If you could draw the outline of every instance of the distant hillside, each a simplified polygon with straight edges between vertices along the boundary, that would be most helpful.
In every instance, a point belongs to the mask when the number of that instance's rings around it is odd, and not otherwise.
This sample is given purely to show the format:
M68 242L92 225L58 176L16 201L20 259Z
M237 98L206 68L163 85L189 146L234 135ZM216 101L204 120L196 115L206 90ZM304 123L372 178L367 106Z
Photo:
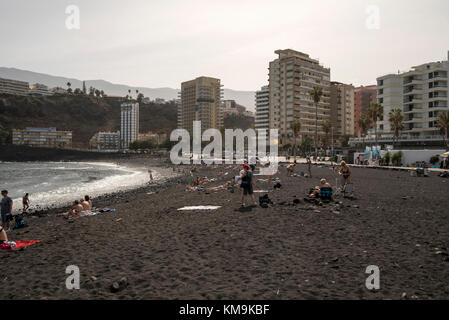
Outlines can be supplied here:
M179 89L167 88L157 88L135 87L120 84L116 84L103 80L85 80L87 89L91 86L104 91L106 94L114 96L126 96L130 89L135 96L135 90L138 90L146 96L152 98L150 99L161 98L168 100L177 99L178 95ZM5 78L29 82L30 84L41 83L51 87L59 86L60 87L67 88L67 82L70 82L72 89L78 88L82 88L82 80L51 75L12 68L0 67L0 77ZM228 89L224 89L224 99L234 100L238 103L248 108L249 110L254 111L255 107L255 93L252 91L240 91Z
M5 95L0 95L0 124L7 130L29 127L56 127L60 129L73 131L73 146L79 148L87 148L89 140L97 131L116 131L120 129L120 101L97 98L90 96L71 96L25 97ZM163 105L150 104L140 106L140 132L152 131L169 133L176 127L177 109L175 104L167 103Z
M5 134L13 129L21 129L27 127L55 127L59 130L73 130L73 147L78 148L87 148L89 140L97 131L120 131L120 105L121 101L116 99L98 98L88 95L49 96L45 97L26 96L0 95L0 142L4 140ZM177 127L177 106L173 103L141 105L139 114L140 120L140 132L163 132L169 134ZM242 116L230 116L224 119L225 128L240 128L245 130L253 125L253 118Z

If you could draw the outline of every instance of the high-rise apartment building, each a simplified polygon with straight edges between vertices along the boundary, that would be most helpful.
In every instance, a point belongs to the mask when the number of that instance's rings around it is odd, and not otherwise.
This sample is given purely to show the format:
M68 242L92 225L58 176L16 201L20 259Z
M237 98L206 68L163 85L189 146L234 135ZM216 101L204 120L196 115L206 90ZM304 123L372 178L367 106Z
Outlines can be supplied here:
M293 143L293 132L290 126L293 120L297 119L301 121L301 134L303 138L307 136L314 141L316 128L318 133L318 146L325 134L322 128L322 123L326 120L330 120L330 69L320 65L318 60L310 58L308 54L289 49L284 50L277 50L278 58L270 62L269 67L269 124L270 128L279 130L280 144ZM320 101L316 107L310 92L315 86L322 90L323 94Z
M362 86L354 88L354 133L356 136L360 134L360 129L358 123L360 117L364 114L368 114L368 110L373 103L377 103L377 85L370 85L368 86Z
M354 135L354 86L349 84L345 84L338 82L331 82L330 93L331 122L333 130L333 135L336 139L345 135Z
M201 77L181 83L180 102L178 106L178 128L187 129L192 136L193 130L193 121L201 121L201 125L202 131L212 128L220 129L223 125L222 106L221 107L222 91L220 81L219 79L208 77Z
M255 93L256 110L255 121L255 129L265 130L268 138L269 135L268 131L269 127L269 101L270 95L269 86L263 86L260 90Z
M378 84L378 102L383 106L384 110L382 119L378 123L378 130L386 136L392 136L393 132L389 123L389 112L393 109L398 109L402 110L404 117L404 129L401 134L413 138L425 139L442 136L436 124L439 115L443 112L449 111L448 88L449 61L443 61L439 62L432 62L413 67L411 71L399 74L392 74L377 78Z
M120 144L122 149L128 149L131 142L138 140L139 126L139 104L131 102L121 103L121 117Z

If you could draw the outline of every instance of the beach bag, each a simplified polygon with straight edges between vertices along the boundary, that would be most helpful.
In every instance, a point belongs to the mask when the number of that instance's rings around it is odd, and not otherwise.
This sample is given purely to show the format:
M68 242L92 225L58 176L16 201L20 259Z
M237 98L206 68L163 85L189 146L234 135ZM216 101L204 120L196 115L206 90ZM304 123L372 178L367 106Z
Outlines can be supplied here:
M15 218L15 222L14 229L18 229L23 228L26 226L24 219L20 216L16 216Z
M269 199L268 194L264 194L266 195L259 197L259 203L262 208L268 208L268 205L273 202Z

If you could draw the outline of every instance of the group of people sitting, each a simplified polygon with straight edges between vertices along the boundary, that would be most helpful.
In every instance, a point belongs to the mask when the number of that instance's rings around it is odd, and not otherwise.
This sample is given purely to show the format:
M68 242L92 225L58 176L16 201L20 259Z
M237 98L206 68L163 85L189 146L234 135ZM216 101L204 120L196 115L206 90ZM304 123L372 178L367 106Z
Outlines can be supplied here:
M93 206L92 205L92 201L88 195L86 195L80 200L75 200L71 208L68 212L62 214L65 218L69 218L75 216L79 216L83 213L87 213L91 212Z

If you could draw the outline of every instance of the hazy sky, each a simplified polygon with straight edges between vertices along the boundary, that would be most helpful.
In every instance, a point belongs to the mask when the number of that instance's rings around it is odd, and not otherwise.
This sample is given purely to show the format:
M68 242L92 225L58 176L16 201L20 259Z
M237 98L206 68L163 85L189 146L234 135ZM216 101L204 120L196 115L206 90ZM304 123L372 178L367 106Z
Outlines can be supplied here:
M82 79L103 79L118 83L136 86L180 88L180 82L202 75L221 78L225 87L240 90L255 90L267 83L268 63L276 57L274 50L290 48L307 53L331 69L331 80L356 84L373 84L377 76L406 69L414 65L446 59L449 48L449 0L275 0L100 0L0 0L0 66L11 67ZM66 29L66 7L73 4L80 8L80 30ZM366 12L369 5L378 6L380 20L379 29L366 26L376 26L375 11Z

